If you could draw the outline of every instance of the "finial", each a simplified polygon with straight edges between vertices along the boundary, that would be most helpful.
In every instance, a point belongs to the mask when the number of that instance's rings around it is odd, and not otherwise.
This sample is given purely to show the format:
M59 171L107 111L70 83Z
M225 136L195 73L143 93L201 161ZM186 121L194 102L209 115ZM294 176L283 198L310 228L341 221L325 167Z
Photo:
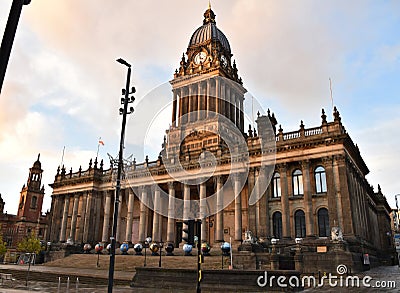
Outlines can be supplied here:
M208 3L208 9L211 9L211 1L209 0Z
M258 119L260 116L260 112L258 110L257 115Z
M38 155L37 161L41 160L40 159L40 152Z
M322 115L321 116L322 120L322 124L326 124L327 122L326 117L327 119L326 113L325 115L325 111L326 110L322 109Z

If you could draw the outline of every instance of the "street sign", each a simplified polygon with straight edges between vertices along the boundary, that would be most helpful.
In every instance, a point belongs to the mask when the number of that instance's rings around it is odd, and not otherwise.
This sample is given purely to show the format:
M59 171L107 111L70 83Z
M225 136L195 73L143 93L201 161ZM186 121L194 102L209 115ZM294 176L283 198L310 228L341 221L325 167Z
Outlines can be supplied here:
M400 251L400 234L396 234L394 235L394 239L396 250L396 251Z

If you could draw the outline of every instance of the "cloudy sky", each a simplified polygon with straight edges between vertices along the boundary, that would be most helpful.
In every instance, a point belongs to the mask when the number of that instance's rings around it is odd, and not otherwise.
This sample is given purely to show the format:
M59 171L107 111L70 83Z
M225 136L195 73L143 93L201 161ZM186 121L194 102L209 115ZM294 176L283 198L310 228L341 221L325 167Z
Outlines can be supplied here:
M51 188L47 185L52 183L65 146L64 163L67 169L87 168L89 160L96 156L98 138L102 136L105 146L100 148L99 157L107 161L107 153L115 155L118 150L120 123L118 112L121 88L125 85L126 69L114 60L121 56L133 65L133 82L137 89L138 100L153 88L171 79L194 30L202 24L203 14L208 4L206 0L139 1L135 0L110 1L79 0L34 0L23 9L0 100L0 192L6 202L5 211L16 213L20 189L27 179L28 171L40 152L44 172L43 183L46 189L46 197L43 212L50 207ZM325 107L332 121L329 78L333 81L333 99L341 114L345 127L359 147L364 158L371 171L367 178L375 188L380 184L390 203L394 207L394 195L400 192L398 176L400 135L400 1L318 1L214 0L212 5L217 17L217 25L228 37L245 86L265 108L271 108L285 131L298 130L301 119L307 128L320 125L320 110ZM2 0L0 4L0 34L3 34L12 0ZM128 122L128 141L135 142L135 133L147 126ZM141 159L144 154L132 154ZM162 131L159 135L162 143Z

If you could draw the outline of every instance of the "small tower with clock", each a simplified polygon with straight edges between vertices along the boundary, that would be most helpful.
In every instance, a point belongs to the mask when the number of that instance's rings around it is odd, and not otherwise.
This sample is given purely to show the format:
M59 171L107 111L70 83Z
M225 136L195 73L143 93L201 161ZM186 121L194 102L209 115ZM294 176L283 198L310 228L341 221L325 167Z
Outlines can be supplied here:
M221 125L221 117L231 122L229 128L235 127L244 135L244 115L243 108L244 96L246 92L236 66L228 39L216 24L216 16L210 5L204 14L203 24L191 36L187 50L182 57L179 68L175 71L174 78L171 82L173 95L172 127L167 131L169 146L175 147L181 143L180 152L187 147L187 141L181 142L181 137L186 137L195 129L218 129ZM191 145L190 150L194 152L193 145L205 145L201 141ZM195 132L201 135L201 130ZM221 144L218 139L217 144Z
M20 193L20 199L18 209L17 218L24 221L31 222L36 222L39 218L41 216L41 212L44 194L44 186L41 186L41 182L43 170L41 169L40 154L39 154L37 159L29 170L29 174L28 179L26 185L24 184Z

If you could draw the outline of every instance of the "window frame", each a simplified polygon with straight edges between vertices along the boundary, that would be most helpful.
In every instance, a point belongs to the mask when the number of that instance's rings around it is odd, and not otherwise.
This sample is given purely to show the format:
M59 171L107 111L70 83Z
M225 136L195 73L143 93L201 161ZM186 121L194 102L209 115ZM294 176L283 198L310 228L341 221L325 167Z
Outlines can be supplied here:
M272 181L273 179L272 190L272 198L280 198L281 196L281 192L280 179L281 177L279 172L275 172Z
M319 209L318 210L317 214L318 230L318 236L321 237L329 237L330 235L329 213L328 209L324 207L323 207ZM327 211L325 215L322 215L319 213ZM323 221L320 220L322 219Z
M317 166L314 171L315 186L315 190L316 194L322 194L327 192L327 188L326 171L324 167L322 166Z
M272 216L272 222L273 232L273 236L277 239L281 239L282 237L282 213L279 211L275 211Z
M303 196L304 194L303 174L300 169L295 169L292 173L292 186L293 196Z
M303 210L299 209L300 210L296 210L294 214L294 222L295 238L305 238L306 236L306 226L305 213Z

